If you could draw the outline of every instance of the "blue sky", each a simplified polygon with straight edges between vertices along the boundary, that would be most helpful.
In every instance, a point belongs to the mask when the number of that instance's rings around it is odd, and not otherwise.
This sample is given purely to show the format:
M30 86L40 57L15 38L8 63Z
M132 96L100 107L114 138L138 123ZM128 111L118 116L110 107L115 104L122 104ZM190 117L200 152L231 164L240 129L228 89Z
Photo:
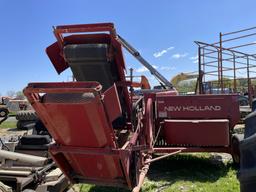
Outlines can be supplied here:
M197 65L193 59L197 53L197 47L194 43L194 39L207 42L216 42L219 32L227 32L249 27L256 26L256 11L255 13L256 2L244 0L237 1L227 0L154 0L128 0L124 1L112 0L75 0L71 1L59 0L45 0L41 1L31 0L17 1L11 0L0 0L0 22L1 26L0 35L0 71L0 92L3 96L8 90L22 90L28 82L47 81L66 81L72 74L68 71L59 76L55 71L45 53L45 48L50 44L55 41L52 31L52 26L62 24L92 23L99 22L114 22L116 26L118 33L139 50L144 57L151 63L168 79L180 72L188 72L197 70ZM128 56L126 60L127 67L133 67L137 72L137 74L141 74L144 70L135 60Z

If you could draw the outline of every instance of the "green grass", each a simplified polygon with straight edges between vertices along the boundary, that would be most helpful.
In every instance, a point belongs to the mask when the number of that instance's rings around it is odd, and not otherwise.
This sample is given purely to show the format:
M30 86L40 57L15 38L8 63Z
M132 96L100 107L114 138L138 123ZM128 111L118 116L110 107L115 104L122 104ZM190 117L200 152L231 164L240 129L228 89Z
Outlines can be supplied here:
M16 128L16 121L7 121L3 122L0 126L0 128Z
M232 162L222 162L212 158L210 154L203 154L191 155L187 154L185 155L179 155L163 160L155 162L151 165L150 170L144 183L142 190L142 192L201 192L239 192L239 183L236 177L236 169L233 167ZM93 185L82 184L75 186L75 190L78 192L127 192L127 190L117 188L93 186Z
M10 111L9 116L16 116L17 112L11 112Z

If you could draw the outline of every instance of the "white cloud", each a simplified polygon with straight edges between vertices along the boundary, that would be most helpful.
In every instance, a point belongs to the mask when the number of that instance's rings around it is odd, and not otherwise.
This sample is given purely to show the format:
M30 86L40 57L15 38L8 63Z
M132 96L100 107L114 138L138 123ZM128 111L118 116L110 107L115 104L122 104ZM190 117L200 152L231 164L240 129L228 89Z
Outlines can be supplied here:
M147 71L149 70L145 67L143 66L141 67L140 67L134 70L137 71L135 72L142 73Z
M190 61L191 59L193 63L197 64L198 62L198 55L192 57L190 57Z
M143 73L144 72L149 71L146 67L142 66L140 67L136 69L135 68L135 72L139 73ZM153 65L152 65L156 70L158 67L159 66Z
M166 49L164 49L160 51L153 54L154 57L156 58L160 57L169 51L175 48L173 47L169 47Z
M190 60L197 60L198 59L198 55L197 55L193 57L190 57Z
M188 54L187 53L181 54L177 53L177 54L172 55L172 58L178 59L186 57Z
M175 67L163 66L159 68L161 69L160 70L168 71L175 70L177 68Z

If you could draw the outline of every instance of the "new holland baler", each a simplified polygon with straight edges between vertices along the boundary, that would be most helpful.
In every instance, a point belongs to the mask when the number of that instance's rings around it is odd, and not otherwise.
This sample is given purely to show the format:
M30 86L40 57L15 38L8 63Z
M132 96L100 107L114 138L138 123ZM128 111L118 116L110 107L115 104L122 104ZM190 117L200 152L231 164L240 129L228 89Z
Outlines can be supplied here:
M99 24L69 25L54 27L54 33L57 40L45 50L58 74L70 68L77 82L57 83L30 83L23 91L56 142L50 148L50 153L55 161L71 182L76 183L92 183L98 185L123 187L139 191L151 163L175 154L189 152L221 152L233 154L235 161L239 160L238 138L233 135L233 128L239 120L238 96L234 95L206 95L180 96L170 82L166 79L140 55L138 51L117 34L113 23L103 23ZM160 82L162 89L154 90L142 90L142 94L136 95L133 88L134 83L131 75L129 80L125 75L125 63L123 53L123 47L145 66ZM154 157L154 153L159 155Z

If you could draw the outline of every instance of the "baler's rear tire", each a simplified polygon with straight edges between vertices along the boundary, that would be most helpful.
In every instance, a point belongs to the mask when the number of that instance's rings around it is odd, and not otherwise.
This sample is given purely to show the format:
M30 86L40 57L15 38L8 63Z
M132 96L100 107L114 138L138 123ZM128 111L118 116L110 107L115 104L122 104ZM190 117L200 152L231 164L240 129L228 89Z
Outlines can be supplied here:
M256 179L255 181L256 175L256 171L255 173L256 167L256 112L254 108L254 111L246 117L245 122L245 136L243 141L241 141L241 147L240 145L241 153L241 160L240 169L238 173L238 177L240 182L240 191L243 192L254 192L256 188Z
M9 112L8 109L3 108L1 109L0 110L0 117L6 117L7 116Z
M131 170L132 183L133 187L137 186L139 179L139 167L140 169L139 164L139 154L140 156L139 152L135 151L132 152L132 158L131 167L130 171Z
M242 134L236 134L232 136L231 141L231 145L232 155L231 153L233 161L233 162L235 166L239 167L240 163L240 141L243 139L244 135Z

